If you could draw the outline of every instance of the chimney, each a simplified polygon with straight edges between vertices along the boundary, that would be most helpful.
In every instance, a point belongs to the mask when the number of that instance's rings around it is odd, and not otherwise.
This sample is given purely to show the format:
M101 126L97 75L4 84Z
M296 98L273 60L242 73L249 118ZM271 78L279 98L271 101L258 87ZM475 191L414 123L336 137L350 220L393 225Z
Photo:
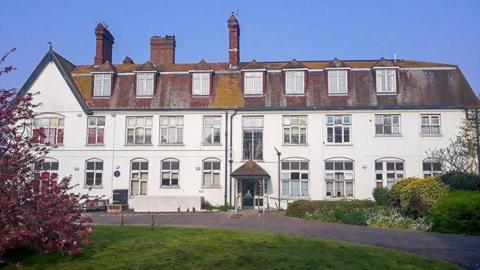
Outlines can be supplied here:
M112 47L114 43L114 38L108 30L102 23L98 23L95 29L96 43L96 55L94 58L94 65L100 65L107 61L112 62Z
M229 64L230 68L235 68L237 67L240 60L240 48L239 44L240 30L238 21L233 12L228 20L229 40Z
M175 46L176 48L175 36L166 35L165 37L157 36L152 36L150 42L150 62L155 65L170 64L175 64Z

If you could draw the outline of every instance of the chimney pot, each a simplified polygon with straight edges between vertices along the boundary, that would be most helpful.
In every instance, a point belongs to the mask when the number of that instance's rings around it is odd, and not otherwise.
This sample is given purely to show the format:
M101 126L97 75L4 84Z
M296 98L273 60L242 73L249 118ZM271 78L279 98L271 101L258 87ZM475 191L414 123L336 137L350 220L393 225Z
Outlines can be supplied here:
M133 58L132 60L129 56L126 56L123 61L123 64L134 64Z

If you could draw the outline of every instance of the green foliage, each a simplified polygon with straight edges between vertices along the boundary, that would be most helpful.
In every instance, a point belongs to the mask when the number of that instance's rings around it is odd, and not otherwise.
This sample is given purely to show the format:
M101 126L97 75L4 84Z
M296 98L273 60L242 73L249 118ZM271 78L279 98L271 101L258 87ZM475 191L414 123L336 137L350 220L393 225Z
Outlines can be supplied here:
M457 192L452 192L440 199L434 204L430 210L430 218L434 225L433 229L440 232L457 233L480 234L480 192L456 191Z
M383 206L389 205L390 191L388 188L380 187L375 187L372 194L377 204Z
M428 222L427 218L423 217L414 218L403 215L397 208L381 206L370 209L368 217L367 226L401 229L414 230L427 231L431 230L432 225Z
M480 191L480 176L475 174L460 172L451 171L440 176L440 180L445 184L452 190L461 190Z
M441 182L438 178L434 177L426 177L428 178L414 180L409 183L402 188L401 188L399 193L400 197L400 205L403 211L414 216L425 216L432 205L440 198L446 195L448 191L447 186Z
M222 211L226 211L233 210L234 208L233 206L227 203L228 204L216 206L215 206L211 208L217 210Z
M409 184L414 181L419 180L419 178L414 177L410 177L399 181L394 184L391 189L389 193L389 199L391 204L396 207L400 207L400 203L401 203L400 199L400 195L402 191L403 188Z

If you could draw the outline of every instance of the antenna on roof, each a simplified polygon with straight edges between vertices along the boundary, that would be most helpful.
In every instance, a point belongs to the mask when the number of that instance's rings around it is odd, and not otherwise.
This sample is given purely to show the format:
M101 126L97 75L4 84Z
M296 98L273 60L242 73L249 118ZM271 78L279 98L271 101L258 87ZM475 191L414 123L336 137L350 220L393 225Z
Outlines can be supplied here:
M239 15L239 9L237 9L235 13L236 13L235 15L238 19Z
M104 21L101 22L103 26L107 29L109 28L109 25Z
M397 54L395 50L393 53L394 62L396 63L397 61Z
M52 50L53 48L52 42L51 41L47 41L47 43L49 46L49 50Z

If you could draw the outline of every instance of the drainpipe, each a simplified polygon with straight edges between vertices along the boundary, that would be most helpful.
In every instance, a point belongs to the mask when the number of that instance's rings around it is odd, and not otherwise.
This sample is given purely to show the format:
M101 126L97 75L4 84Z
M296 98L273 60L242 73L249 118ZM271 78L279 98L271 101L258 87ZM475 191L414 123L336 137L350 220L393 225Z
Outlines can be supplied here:
M233 117L237 114L237 110L233 110L235 111L230 115L230 138L229 145L230 149L229 156L229 165L230 163L229 169L229 173L230 177L229 182L229 204L232 205L232 179L231 175L233 168L233 151L232 146L233 142Z
M277 163L278 171L278 209L281 209L281 175L280 176L281 171L280 162L281 158L281 154L275 146L274 148L277 154L277 159L278 165Z
M227 146L228 140L228 134L229 136L228 129L228 111L225 111L225 153L225 159L224 157L225 163L224 167L225 165L224 184L225 189L224 194L224 205L228 204L227 203L227 193L228 175L227 167L228 149L228 144Z

